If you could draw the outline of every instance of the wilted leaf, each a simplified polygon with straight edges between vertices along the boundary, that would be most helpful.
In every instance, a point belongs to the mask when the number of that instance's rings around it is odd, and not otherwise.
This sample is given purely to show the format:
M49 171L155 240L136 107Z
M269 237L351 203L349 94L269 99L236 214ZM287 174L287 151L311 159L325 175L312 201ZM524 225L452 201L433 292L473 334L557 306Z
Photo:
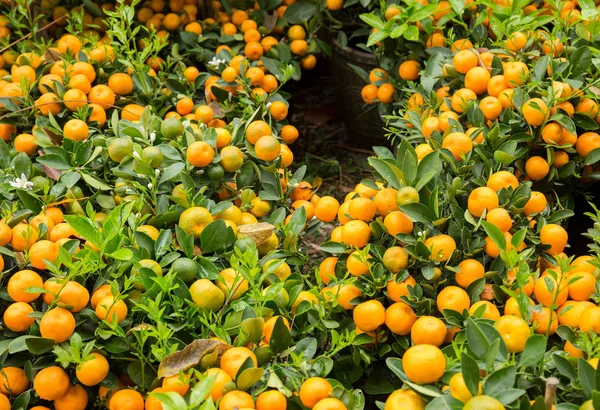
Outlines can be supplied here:
M45 51L44 58L46 61L55 62L62 61L62 58L59 52L56 51L49 48Z
M273 13L269 15L268 13L264 12L264 16L263 25L270 33L276 26L277 20L278 20L278 16L276 12L274 11Z
M212 101L209 105L213 110L214 111L214 115L218 117L222 117L223 116L231 110L225 110L218 101Z
M145 329L152 328L154 328L154 326L149 324L143 323L141 323L137 325L128 330L127 335L129 335L133 332L137 331L141 331Z
M180 351L178 351L164 358L159 365L158 376L160 378L166 377L178 374L179 372L195 366L200 363L200 362L204 356L216 350L218 351L220 356L222 354L232 346L228 345L219 341L206 339L197 339Z
M261 222L259 223L243 225L238 228L238 238L245 237L249 237L254 240L257 246L259 246L267 241L276 228L275 226L265 222Z

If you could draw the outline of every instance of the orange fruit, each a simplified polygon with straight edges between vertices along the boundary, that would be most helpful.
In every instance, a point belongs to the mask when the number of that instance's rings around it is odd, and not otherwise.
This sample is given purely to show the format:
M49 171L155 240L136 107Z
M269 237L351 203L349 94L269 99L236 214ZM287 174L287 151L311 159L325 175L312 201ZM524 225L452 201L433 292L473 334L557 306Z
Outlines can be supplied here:
M472 305L469 309L469 315L473 315L484 305L483 313L481 317L492 320L496 320L501 317L498 308L489 301L478 301Z
M465 78L465 88L472 90L475 94L479 95L485 93L487 89L488 84L491 78L490 72L485 68L478 66L472 68L466 73Z
M414 345L424 345L422 344L432 345L437 347L441 346L444 342L447 332L445 324L438 318L431 316L420 316L414 323L410 332L412 341Z
M109 363L105 357L98 353L91 353L78 364L76 368L76 376L80 383L87 386L94 386L98 384L108 375L109 369Z
M51 366L42 369L34 376L33 387L39 397L44 400L55 400L64 396L69 389L70 383L68 374L61 368L57 366Z
M579 328L582 332L586 333L591 332L600 333L600 307L596 306L585 308L585 310L581 313L579 320Z
M508 232L512 227L512 219L509 212L503 208L495 208L488 212L486 216L486 221L491 223L497 227L503 232Z
M550 248L545 251L551 255L557 255L563 251L567 243L568 239L568 235L565 229L559 225L555 224L546 224L541 228L540 233L540 238L541 244L546 245L550 245Z
M115 94L112 89L105 85L100 84L93 87L88 94L88 98L90 103L98 104L105 109L112 108L115 102Z
M406 81L414 81L418 79L420 75L420 70L421 66L419 62L414 60L408 60L404 62L399 66L399 74L400 78Z
M529 100L523 105L522 109L522 113L525 120L529 125L536 126L540 126L547 119L548 115L548 108L546 104L542 99L538 98L534 98Z
M14 251L21 252L27 250L36 242L38 238L38 234L37 230L33 227L29 225L23 223L19 223L13 227L12 232L11 245Z
M545 334L551 335L555 333L558 326L558 322L556 312L547 307L543 307L539 313L535 312L532 313L532 318L535 327L534 332L538 334L547 335Z
M196 141L189 145L186 151L186 157L189 163L194 166L199 167L204 167L210 164L214 157L214 149L207 143L203 141Z
M127 389L123 389L114 393L110 399L109 410L144 410L145 405L144 400L141 394L135 390Z
M385 268L389 270L393 273L397 273L401 270L407 268L409 261L409 256L405 249L399 246L392 246L386 250L383 256L382 261Z
M460 271L455 274L456 283L463 288L467 288L470 284L479 279L483 278L485 273L485 269L483 265L478 261L474 259L466 259L458 265Z
M477 67L479 63L477 54L472 51L468 49L458 51L453 57L453 61L454 69L461 74L465 74L469 72L472 68Z
M413 230L414 225L411 219L403 212L398 210L399 211L393 211L387 214L384 219L384 224L389 234L395 237L398 234L411 234Z
M446 360L444 355L438 347L426 344L411 346L404 354L402 358L402 364L405 374L411 382L419 384L429 384L437 382L442 376L446 369Z
M379 300L370 300L369 301L361 303L355 307L353 314L354 321L357 327L366 332L369 332L375 330L380 326L385 323L386 316L385 309Z
M471 214L476 217L481 217L484 211L487 210L488 212L498 207L499 205L499 200L497 195L495 191L488 187L478 187L473 190L470 194L468 198L468 208Z
M222 355L219 367L230 375L233 380L236 376L239 370L247 359L250 358L254 364L255 368L257 365L257 359L255 355L252 351L245 347L235 347L228 350Z
M207 376L214 376L215 380L211 390L210 394L214 402L223 396L223 389L228 383L232 382L232 378L228 373L223 370L219 368L211 368L207 370Z
M115 73L109 77L108 82L108 86L115 94L120 95L127 95L132 92L134 87L132 77L125 73Z
M573 301L569 300L559 307L557 311L559 325L564 325L569 326L574 329L578 329L580 325L581 318L584 311L591 307L595 307L595 305L588 301Z
M460 132L454 132L445 136L442 142L442 148L445 148L449 150L457 161L461 161L463 156L472 150L473 146L472 140L464 133Z
M311 377L304 381L301 386L299 393L300 400L305 407L312 409L320 401L328 397L333 389L330 383L325 379L318 377Z
M424 243L431 251L430 259L435 260L439 262L445 262L449 260L456 249L456 243L452 237L448 235L442 234L441 235L433 236L426 239Z
M315 410L347 410L346 406L339 400L335 398L325 398L317 403L313 408Z
M6 327L14 332L23 332L30 328L35 321L35 318L28 316L35 311L29 304L22 302L15 302L8 306L4 312L3 317L4 324Z
M236 390L234 390L225 394L221 399L219 406L219 410L254 409L255 405L251 395L245 392Z
M84 410L87 408L88 400L89 400L87 391L80 385L70 385L68 390L62 397L55 399L53 403L55 410Z
M190 385L190 376L184 373L182 374L177 374L163 378L162 384L162 388L164 392L174 392L182 396L186 394L189 389Z
M514 353L519 353L523 351L525 344L531 333L529 326L525 320L517 316L507 315L500 318L494 323L494 327L498 330L509 352Z
M256 410L286 410L287 406L287 399L282 393L277 390L270 390L259 394L256 400Z
M57 245L50 241L46 240L42 240L37 242L30 247L29 253L30 261L31 265L40 270L47 270L46 262L54 263L57 258L59 253L59 249Z
M454 310L461 313L465 310L468 310L470 306L470 301L469 296L466 291L461 288L454 286L448 286L438 293L436 301L437 307L440 312L442 312L446 309Z
M568 284L568 291L570 299L577 301L586 301L590 299L591 295L596 293L595 286L596 288L596 279L590 272L576 271L570 271L567 275L566 279Z
M408 286L413 287L416 285L416 281L413 277L409 275L404 281L398 282L394 279L388 281L387 286L388 297L395 302L400 302L402 296L408 296L409 294Z
M544 194L538 191L531 191L531 195L529 199L525 205L523 211L526 216L530 216L530 215L538 213L542 213L546 208L547 202L546 198Z
M425 409L426 404L424 399L412 390L408 389L400 389L393 392L386 400L384 410L397 410L405 408L415 410L421 410Z
M74 332L76 323L72 313L65 309L57 307L45 312L40 321L40 332L43 337L55 340L56 343L60 343L67 340Z
M369 226L366 222L359 220L352 220L343 225L342 234L342 241L348 246L354 246L360 248L364 247L368 243L371 236L371 231Z
M41 277L36 272L29 270L21 270L12 275L8 281L7 290L10 297L16 302L22 302L29 303L35 301L40 296L40 292L28 292L27 288L43 288L43 282Z
M346 262L346 266L350 274L354 276L358 276L365 275L369 273L369 263L363 260L363 258L358 251L353 251L349 256Z
M550 167L547 161L543 158L539 156L532 156L526 161L525 166L525 170L528 177L534 181L538 181L546 177L550 171Z
M586 132L579 136L576 143L575 147L578 154L585 158L595 149L600 147L600 134L593 132Z
M334 198L330 196L324 196L320 198L315 206L315 215L320 221L325 222L333 222L335 219L339 210L340 205L338 201Z
M20 368L11 366L0 368L0 393L10 396L10 395L17 396L29 389L30 382L26 375L24 370Z
M122 300L118 300L112 296L106 296L99 300L95 310L98 319L105 320L112 322L116 319L117 323L121 323L126 318L128 311L127 305Z
M386 309L385 323L388 329L393 333L399 335L408 335L414 327L414 324L417 319L415 314L411 307L401 301L393 304Z
M333 257L328 257L323 260L319 266L319 274L322 282L326 285L330 282L332 278L335 278L335 267L339 258Z
M279 156L281 151L281 147L279 141L274 137L270 135L260 137L255 144L255 152L257 157L262 160L269 162L274 160Z

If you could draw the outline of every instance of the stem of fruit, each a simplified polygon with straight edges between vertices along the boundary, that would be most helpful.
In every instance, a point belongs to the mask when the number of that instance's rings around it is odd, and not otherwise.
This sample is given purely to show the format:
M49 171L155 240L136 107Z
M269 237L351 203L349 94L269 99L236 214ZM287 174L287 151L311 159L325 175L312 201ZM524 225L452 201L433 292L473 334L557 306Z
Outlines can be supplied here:
M551 410L553 406L555 399L556 392L559 381L556 377L549 377L546 382L546 387L544 400L546 409Z

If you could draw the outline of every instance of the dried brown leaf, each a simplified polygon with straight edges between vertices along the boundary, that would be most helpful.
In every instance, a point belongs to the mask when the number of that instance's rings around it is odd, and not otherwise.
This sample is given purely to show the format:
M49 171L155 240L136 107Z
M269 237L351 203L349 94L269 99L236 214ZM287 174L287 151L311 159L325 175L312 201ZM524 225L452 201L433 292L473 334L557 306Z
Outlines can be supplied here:
M232 346L216 340L204 339L197 339L183 349L172 354L164 358L159 365L158 373L158 377L161 378L175 375L199 364L204 356L216 351L221 355Z
M276 227L268 223L264 222L259 223L242 225L238 228L238 237L249 237L254 240L258 247L262 244L267 241L276 228Z
M46 61L55 62L61 61L63 59L62 58L59 52L56 51L51 49L47 49L45 52L44 57Z
M273 31L273 30L276 26L278 18L278 14L274 11L270 16L267 12L264 12L264 17L263 26L267 29L269 33Z

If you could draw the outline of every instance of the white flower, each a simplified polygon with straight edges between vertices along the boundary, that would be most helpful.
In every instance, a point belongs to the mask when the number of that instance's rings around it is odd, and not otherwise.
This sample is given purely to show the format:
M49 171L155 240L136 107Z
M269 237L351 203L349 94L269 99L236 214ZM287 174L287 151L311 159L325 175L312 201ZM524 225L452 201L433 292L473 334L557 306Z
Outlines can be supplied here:
M272 102L268 102L266 105L266 108L270 108L270 107L272 104Z
M159 176L161 172L160 169L155 169L155 174L157 178Z
M15 188L21 188L27 190L32 190L33 186L32 182L28 181L24 173L22 173L20 178L16 177L14 181L10 182L10 185Z
M191 124L189 120L184 120L182 123L185 129L186 128Z
M217 67L221 64L225 63L225 61L221 59L217 58L217 56L214 56L208 63L208 65L213 67Z
M132 155L133 155L134 158L139 159L141 158L139 154L135 151L134 151Z
M150 133L150 142L153 143L156 139L156 131L155 133L154 131Z
M142 175L144 174L138 173L136 174L138 178L143 178L146 176Z
M230 91L228 94L228 101L231 102L233 95Z
M291 186L294 188L298 187L299 183L295 183Z
M147 187L149 188L147 189L152 189L153 185L152 183L148 183Z

